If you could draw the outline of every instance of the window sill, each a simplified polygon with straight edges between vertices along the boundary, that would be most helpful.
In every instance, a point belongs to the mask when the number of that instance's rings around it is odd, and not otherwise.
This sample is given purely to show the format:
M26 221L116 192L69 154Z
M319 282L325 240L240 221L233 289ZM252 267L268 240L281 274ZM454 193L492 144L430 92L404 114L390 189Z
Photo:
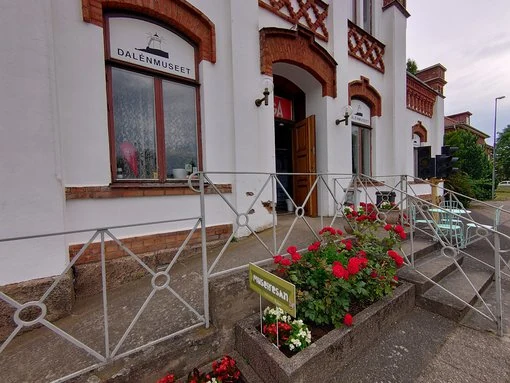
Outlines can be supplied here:
M66 200L94 199L117 198L150 197L188 195L198 195L198 193L189 188L187 181L174 181L167 183L117 183L106 186L65 187L65 194ZM216 188L222 193L232 193L232 184L215 184ZM216 190L209 185L205 185L205 194L215 194ZM192 183L198 190L198 181Z

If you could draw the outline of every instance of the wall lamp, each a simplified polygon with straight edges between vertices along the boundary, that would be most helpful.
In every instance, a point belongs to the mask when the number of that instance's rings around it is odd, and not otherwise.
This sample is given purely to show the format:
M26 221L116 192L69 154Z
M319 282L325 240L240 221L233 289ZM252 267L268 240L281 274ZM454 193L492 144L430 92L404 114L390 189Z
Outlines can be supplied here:
M349 118L352 114L353 110L351 106L349 105L348 105L343 108L344 110L343 119L337 119L335 120L335 124L338 125L342 122L345 122L346 127L347 126L349 121Z
M262 91L264 97L255 100L255 105L258 107L262 106L263 101L266 106L269 104L269 97L268 97L271 92L273 88L273 83L271 79L267 77L266 76L263 81L262 87L264 88L263 93Z

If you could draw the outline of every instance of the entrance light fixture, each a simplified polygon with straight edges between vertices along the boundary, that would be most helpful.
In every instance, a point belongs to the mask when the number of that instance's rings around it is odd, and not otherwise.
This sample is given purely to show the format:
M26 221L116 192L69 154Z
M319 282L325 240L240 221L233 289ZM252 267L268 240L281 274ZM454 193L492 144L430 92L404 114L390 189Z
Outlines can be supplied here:
M347 126L349 121L349 118L352 114L353 110L351 106L349 105L348 105L343 108L344 113L343 116L345 118L335 120L335 124L338 125L342 122L345 122L346 127Z
M266 106L269 104L269 95L273 89L273 83L271 78L267 77L263 78L262 86L264 90L263 91L263 97L255 100L255 105L259 108L262 104L263 101Z

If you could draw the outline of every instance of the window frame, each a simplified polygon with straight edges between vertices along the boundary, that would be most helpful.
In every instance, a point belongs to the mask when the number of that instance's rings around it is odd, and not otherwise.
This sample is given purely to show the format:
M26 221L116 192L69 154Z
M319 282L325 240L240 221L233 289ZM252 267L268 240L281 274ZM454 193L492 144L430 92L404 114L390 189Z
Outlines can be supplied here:
M351 133L351 140L353 136L352 129L356 128L358 133L357 134L357 148L358 158L357 165L359 174L363 174L368 176L372 176L372 134L373 128L371 127L360 125L352 122ZM369 165L368 163L369 170L369 174L363 173L363 155L365 152L365 150L368 150L369 160ZM365 130L369 135L369 148L367 149L363 144L363 138L362 131ZM354 170L352 169L353 174L356 174ZM351 153L352 156L355 153Z
M145 186L150 185L157 186L161 184L178 183L182 184L183 180L167 178L167 172L165 142L164 109L163 98L163 81L167 81L187 85L193 87L195 91L196 133L197 166L200 171L203 166L200 97L199 51L195 43L177 30L166 24L153 19L125 12L112 12L104 15L104 23L103 27L104 33L105 65L107 109L108 131L111 183L116 185L127 184L134 186ZM154 179L117 179L117 166L114 121L112 67L152 77L154 85L154 99L156 140L156 148L158 177ZM109 20L114 17L124 17L142 20L162 27L177 35L191 45L194 49L195 79L189 79L112 58L110 54L110 25Z

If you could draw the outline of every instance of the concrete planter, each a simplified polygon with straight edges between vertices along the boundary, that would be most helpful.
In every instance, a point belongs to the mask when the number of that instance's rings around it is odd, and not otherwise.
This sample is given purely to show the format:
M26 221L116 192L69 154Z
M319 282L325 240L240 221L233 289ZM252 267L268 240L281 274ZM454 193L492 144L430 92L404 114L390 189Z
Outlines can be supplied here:
M305 349L289 359L269 342L256 328L260 320L259 314L251 316L237 323L235 330L235 348L265 383L286 383L331 382L336 374L340 371L364 349L378 339L379 335L414 307L415 299L414 285L404 283L396 289L391 297L386 297L354 316L354 326L333 330Z

